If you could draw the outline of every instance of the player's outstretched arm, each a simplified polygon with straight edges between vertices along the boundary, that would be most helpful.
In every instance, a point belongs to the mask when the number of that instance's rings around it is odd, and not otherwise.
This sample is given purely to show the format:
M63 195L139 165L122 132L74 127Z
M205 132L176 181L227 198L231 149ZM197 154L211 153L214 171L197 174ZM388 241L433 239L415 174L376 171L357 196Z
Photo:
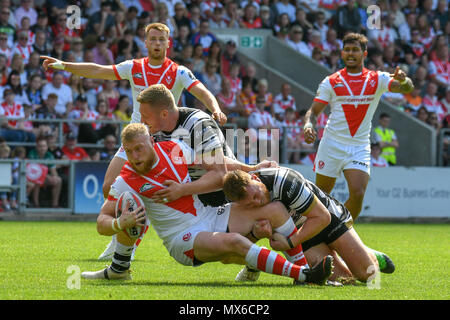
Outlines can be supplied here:
M44 59L43 64L44 71L50 68L57 70L64 70L76 75L88 78L100 79L111 80L118 80L118 79L112 65L105 66L93 63L75 63L62 61L51 57L45 56L40 56L41 59Z
M261 162L255 165L251 165L243 163L237 160L227 157L225 157L226 164L227 168L227 171L241 170L245 172L249 172L254 171L265 168L272 168L277 167L279 166L277 162L272 160L264 160Z
M305 141L306 143L310 144L314 142L316 138L316 131L315 129L317 121L317 118L327 105L326 103L321 102L317 101L313 101L313 102L310 108L306 113L304 118L305 124L303 128Z

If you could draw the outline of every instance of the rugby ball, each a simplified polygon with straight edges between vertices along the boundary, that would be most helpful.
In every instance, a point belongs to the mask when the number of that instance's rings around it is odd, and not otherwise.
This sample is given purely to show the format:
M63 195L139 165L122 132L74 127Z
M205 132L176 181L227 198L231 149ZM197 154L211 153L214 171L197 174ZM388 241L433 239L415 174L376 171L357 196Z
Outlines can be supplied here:
M135 193L130 191L124 191L120 196L116 203L115 211L116 213L116 218L119 218L123 212L129 211L130 212L136 210L140 205L145 211L145 205L141 198ZM132 239L137 239L143 234L145 230L145 226L139 227L141 226L136 226L122 230Z

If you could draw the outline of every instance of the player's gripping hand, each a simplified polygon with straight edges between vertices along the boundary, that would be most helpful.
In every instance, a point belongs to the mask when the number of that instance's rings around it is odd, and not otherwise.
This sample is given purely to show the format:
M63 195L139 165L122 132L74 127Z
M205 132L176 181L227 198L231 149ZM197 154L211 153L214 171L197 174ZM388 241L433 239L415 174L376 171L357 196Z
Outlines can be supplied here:
M212 114L212 118L220 124L218 125L223 125L227 123L227 116L222 112L213 112Z
M266 238L270 238L272 235L272 228L269 220L265 219L263 219L255 222L255 223L252 230L253 235L258 239Z
M276 161L270 160L263 160L263 161L255 165L254 170L257 170L265 168L274 168L279 167L278 163Z
M272 248L273 249L277 251L286 251L290 249L291 249L286 237L279 233L275 232L270 240L270 244Z
M313 125L309 126L305 125L305 126L303 130L304 135L304 139L307 144L309 144L313 143L316 139L316 135L317 136L315 129L311 126Z
M47 71L49 67L53 69L62 70L64 70L65 67L64 66L63 61L51 57L45 56L40 56L40 59L44 59L43 63L43 67L45 71Z
M163 182L163 184L166 188L156 191L152 197L152 200L158 203L167 203L178 199L184 196L183 186L179 183L175 181L171 180L167 180Z
M145 225L146 219L146 214L145 210L146 209L141 206L140 206L133 211L124 210L124 212L120 215L119 219L119 223L122 230L130 228L136 226L142 227Z

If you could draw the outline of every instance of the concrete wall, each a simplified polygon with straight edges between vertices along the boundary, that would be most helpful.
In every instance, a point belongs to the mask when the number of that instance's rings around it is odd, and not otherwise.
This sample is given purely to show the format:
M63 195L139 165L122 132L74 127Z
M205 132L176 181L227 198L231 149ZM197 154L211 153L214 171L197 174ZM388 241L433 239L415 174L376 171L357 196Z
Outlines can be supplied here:
M225 42L229 39L233 39L238 45L238 51L242 63L252 62L258 69L257 76L266 78L269 82L269 90L275 94L279 93L281 84L287 81L292 87L292 93L295 98L298 110L308 109L311 103L319 84L331 71L309 58L297 53L285 43L272 36L272 32L268 30L222 29L214 29L213 31L221 41ZM396 108L384 102L380 102L379 106L374 116L373 127L377 126L379 114L385 112L391 115L391 127L396 131L400 146L397 152L398 164L406 166L429 166L436 165L436 154L437 142L435 130L414 118L407 115ZM262 46L247 46L249 37L262 37ZM328 107L325 112L330 112Z

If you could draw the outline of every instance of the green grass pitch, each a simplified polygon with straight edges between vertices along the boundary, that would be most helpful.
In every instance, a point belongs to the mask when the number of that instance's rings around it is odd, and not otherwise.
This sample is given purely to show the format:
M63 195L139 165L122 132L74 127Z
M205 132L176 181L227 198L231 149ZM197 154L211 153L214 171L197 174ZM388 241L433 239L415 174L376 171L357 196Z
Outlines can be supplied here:
M133 282L85 281L76 282L77 270L92 271L102 269L106 263L95 260L110 239L97 234L94 222L0 222L0 299L37 300L143 299L149 300L254 300L365 299L417 299L421 300L450 299L450 224L357 224L356 229L366 245L386 253L394 260L397 269L393 275L382 274L379 289L370 289L363 284L338 288L310 286L291 286L291 279L262 273L258 282L249 284L235 283L234 279L241 266L212 263L195 268L179 265L168 254L153 229L149 230L136 255L136 259L132 264ZM267 242L260 243L267 246Z

